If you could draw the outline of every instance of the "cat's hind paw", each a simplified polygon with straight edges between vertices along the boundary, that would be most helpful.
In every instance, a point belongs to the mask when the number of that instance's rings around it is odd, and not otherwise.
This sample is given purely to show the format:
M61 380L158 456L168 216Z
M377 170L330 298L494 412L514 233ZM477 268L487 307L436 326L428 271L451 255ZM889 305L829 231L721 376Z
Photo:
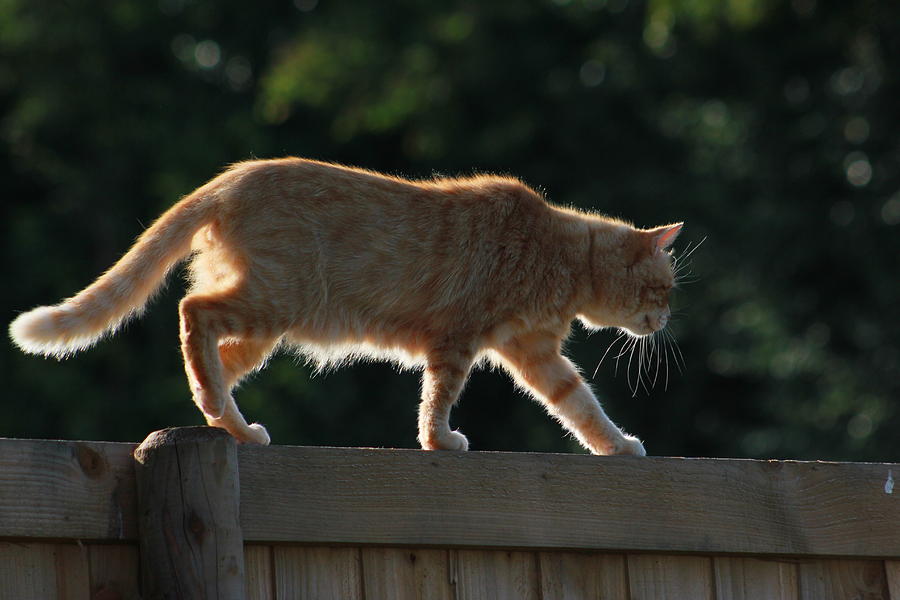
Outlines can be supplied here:
M265 427L258 423L253 423L248 426L248 438L247 442L256 443L262 445L270 445L271 439Z
M468 439L462 433L458 431L451 431L439 437L432 437L427 441L422 441L422 448L426 450L439 450L462 451L468 451Z

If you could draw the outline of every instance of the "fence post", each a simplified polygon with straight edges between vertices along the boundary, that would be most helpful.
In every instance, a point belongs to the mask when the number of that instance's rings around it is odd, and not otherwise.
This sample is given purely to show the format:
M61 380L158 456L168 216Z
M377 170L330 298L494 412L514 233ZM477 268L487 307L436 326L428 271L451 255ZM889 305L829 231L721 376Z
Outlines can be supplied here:
M244 598L243 539L239 521L239 481L236 442L224 430L208 427L183 427L152 432L134 452L139 522L142 592L144 600L171 599L201 599L240 600Z

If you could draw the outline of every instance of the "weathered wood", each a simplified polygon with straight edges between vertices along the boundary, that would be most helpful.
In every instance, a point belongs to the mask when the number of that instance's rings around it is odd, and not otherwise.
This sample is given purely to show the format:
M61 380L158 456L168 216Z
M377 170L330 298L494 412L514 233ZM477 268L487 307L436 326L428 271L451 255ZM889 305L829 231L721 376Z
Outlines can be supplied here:
M273 559L271 546L253 544L244 546L245 580L245 587L247 600L275 600L274 587Z
M202 427L167 429L152 433L134 452L139 516L142 592L145 600L161 598L238 600L244 597L244 574L243 541L239 520L239 480L237 468L236 441L221 429Z
M656 600L664 598L670 600L713 600L714 596L710 559L706 557L655 555L629 555L627 561L630 593L633 600Z
M797 600L799 595L797 567L797 563L774 560L762 560L754 558L724 557L714 557L714 570L717 600Z
M86 551L74 544L33 543L25 544L0 542L0 600L86 600L90 598L89 572Z
M583 549L587 550L880 557L900 557L900 504L883 490L889 468L900 473L899 465L779 462L771 461L614 457L511 453L448 453L401 450L277 447L247 446L239 448L242 482L248 492L242 495L242 522L247 541L326 543Z
M537 556L530 552L466 550L452 550L451 555L456 553L456 560L451 562L451 579L456 581L459 600L477 600L485 598L500 600L536 600L540 598L540 586L538 577Z
M454 600L456 596L449 572L450 550L440 550L382 548L362 548L362 565L364 593L365 598L382 598L394 600Z
M884 562L872 560L847 560L824 560L804 561L799 564L799 587L801 600L842 599L847 598L869 600L887 600L891 598L886 578Z
M241 521L247 541L477 547L748 554L754 555L900 557L900 503L884 489L888 471L900 472L897 464L809 463L737 460L675 459L500 453L427 453L418 451L246 446L238 448L243 488ZM137 540L132 444L0 439L0 539Z
M56 567L53 546L49 544L13 544L0 542L0 589L6 597L22 600L43 600L56 597Z
M132 540L137 540L134 478L131 454L134 444L99 442L72 442L0 439L0 538L30 538Z
M593 553L554 552L541 552L540 556L540 572L543 598L559 600L604 599L627 599L629 595L624 555L616 555Z
M92 544L86 547L89 558L90 570L91 600L140 600L139 566L140 558L137 544Z
M884 562L890 598L892 600L900 600L900 560L887 560Z
M276 588L275 597L279 599L314 600L358 600L364 598L362 588L362 575L360 565L360 550L355 548L299 547L276 547L274 549L274 564Z
M70 544L54 544L54 550L56 565L56 583L57 591L56 600L89 600L91 596L90 573L87 546L68 543Z

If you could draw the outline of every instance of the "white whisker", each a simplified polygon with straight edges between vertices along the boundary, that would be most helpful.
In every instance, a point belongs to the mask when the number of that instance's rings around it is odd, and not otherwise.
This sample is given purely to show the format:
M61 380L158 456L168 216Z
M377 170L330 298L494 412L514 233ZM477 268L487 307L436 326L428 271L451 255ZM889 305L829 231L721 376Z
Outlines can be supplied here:
M594 379L596 376L602 363L613 347L616 343L623 339L626 334L626 331L620 331L616 338L612 341L607 349L604 353L599 362L591 378Z
M684 372L682 367L686 367L683 355L677 342L674 336L671 332L667 331L671 346L673 350L672 353L673 360L680 373L683 374Z
M659 346L657 342L657 336L655 332L652 337L652 350L656 355L656 364L654 373L653 380L651 387L655 387L656 385L660 369L660 357ZM651 354L651 360L652 358L652 353Z

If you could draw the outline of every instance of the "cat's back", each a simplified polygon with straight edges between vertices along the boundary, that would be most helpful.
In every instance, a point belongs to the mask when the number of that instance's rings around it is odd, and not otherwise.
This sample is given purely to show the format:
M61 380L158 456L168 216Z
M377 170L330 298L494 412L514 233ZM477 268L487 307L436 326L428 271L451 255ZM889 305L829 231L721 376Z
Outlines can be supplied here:
M363 226L366 222L384 226L414 221L428 228L438 221L449 222L471 219L484 223L506 219L512 212L539 213L548 208L539 194L515 178L491 175L456 178L437 177L423 180L414 180L336 164L292 157L282 159L247 161L234 165L220 177L223 181L219 188L226 210L233 213L240 212L244 218L271 216L303 221L313 221L320 225L347 218Z

